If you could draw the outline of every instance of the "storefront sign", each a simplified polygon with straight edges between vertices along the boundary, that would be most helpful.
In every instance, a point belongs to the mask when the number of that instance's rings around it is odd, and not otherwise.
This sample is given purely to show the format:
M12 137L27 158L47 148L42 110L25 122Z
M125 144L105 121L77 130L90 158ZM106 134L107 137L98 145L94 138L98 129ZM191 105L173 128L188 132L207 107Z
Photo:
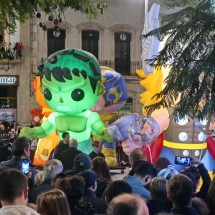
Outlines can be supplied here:
M0 76L0 85L18 85L19 80L18 77L19 76Z

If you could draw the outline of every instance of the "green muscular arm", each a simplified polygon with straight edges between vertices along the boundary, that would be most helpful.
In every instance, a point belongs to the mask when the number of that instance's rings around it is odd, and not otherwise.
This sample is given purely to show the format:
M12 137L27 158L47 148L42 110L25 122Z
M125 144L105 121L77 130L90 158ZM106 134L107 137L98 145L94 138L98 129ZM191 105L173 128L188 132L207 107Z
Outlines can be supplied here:
M112 139L110 137L104 124L101 120L100 116L97 113L93 112L92 112L89 118L89 119L91 122L91 129L94 135L95 135L100 138L109 142L112 142Z
M46 121L42 123L40 127L31 128L27 127L22 128L20 134L20 136L25 136L29 138L41 138L46 136L52 133L56 128L54 125L47 120Z

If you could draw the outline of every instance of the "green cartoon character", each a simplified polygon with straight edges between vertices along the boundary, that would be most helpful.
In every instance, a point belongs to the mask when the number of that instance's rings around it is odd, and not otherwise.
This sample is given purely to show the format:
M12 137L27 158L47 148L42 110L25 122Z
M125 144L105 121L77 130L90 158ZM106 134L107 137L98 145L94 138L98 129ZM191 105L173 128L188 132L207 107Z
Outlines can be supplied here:
M101 71L97 59L91 54L82 50L72 49L65 49L52 54L44 63L39 69L38 75L40 76L40 90L43 95L43 98L47 106L54 111L49 116L46 121L43 122L40 127L30 128L25 127L21 131L21 135L26 136L29 138L41 138L53 133L53 131L57 130L60 138L63 132L69 132L70 136L78 141L78 149L88 154L93 150L90 140L91 132L96 136L102 139L110 142L111 140L104 124L101 120L99 114L90 111L89 109L95 105L99 97L104 92L104 87L101 81Z

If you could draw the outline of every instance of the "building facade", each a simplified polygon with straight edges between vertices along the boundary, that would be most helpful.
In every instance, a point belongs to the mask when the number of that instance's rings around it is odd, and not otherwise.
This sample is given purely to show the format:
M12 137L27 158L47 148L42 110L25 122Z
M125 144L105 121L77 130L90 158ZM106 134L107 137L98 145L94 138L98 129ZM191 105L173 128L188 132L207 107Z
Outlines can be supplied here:
M142 32L144 23L144 1L140 0L121 0L117 1L108 1L108 7L102 16L96 20L90 21L81 13L70 10L66 11L62 18L62 22L56 25L51 21L48 20L43 13L40 19L33 17L23 24L18 25L18 34L21 34L17 38L12 37L5 32L0 30L0 39L2 43L7 45L14 40L18 39L11 46L21 41L23 46L18 49L12 48L15 52L15 59L11 60L7 59L0 59L0 118L11 115L10 120L14 119L24 125L31 123L30 110L38 106L35 99L31 84L37 72L37 66L41 64L49 55L55 51L66 48L74 48L83 49L92 53L98 58L101 66L107 66L112 68L123 75L126 82L128 94L128 101L121 113L136 112L141 113L142 106L139 101L140 99L140 94L144 91L143 87L139 84L140 79L136 74L136 70L141 68L141 41L140 36ZM42 30L40 22L45 26Z

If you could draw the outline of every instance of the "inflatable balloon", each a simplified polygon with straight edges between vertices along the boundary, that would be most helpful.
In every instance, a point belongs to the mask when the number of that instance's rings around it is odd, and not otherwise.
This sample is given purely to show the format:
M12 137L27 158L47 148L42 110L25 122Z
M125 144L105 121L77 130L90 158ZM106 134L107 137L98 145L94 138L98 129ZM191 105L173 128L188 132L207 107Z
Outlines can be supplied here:
M167 157L173 164L175 159L175 155L180 156L186 156L184 157L194 156L204 162L205 166L209 171L214 170L215 166L215 162L213 160L215 157L215 143L213 138L209 137L208 133L210 121L209 119L197 120L199 119L193 119L187 115L183 118L174 118L172 114L174 107L168 109L162 108L153 111L150 115L158 122L161 132L164 132L164 139L161 147L158 147L162 149L160 153L156 153L156 157L152 156L156 160L158 156ZM156 93L156 89L160 90L163 82L161 72L162 74L162 70L156 70L153 74L146 77L138 70L139 77L145 78L139 83L147 90L141 95L141 101L144 105L143 109L143 113L145 113L145 107L152 104L156 103L154 95L161 92L157 91ZM175 165L176 169L179 170L183 167ZM154 150L151 146L151 153L154 154ZM165 110L169 114L163 114ZM154 87L156 85L160 86L158 88ZM159 100L156 101L159 102ZM153 144L150 145L153 146Z
M46 106L53 111L43 123L39 127L31 128L22 128L21 135L26 136L29 138L39 138L47 136L57 130L60 138L61 138L63 132L69 132L70 136L78 141L78 149L88 154L93 150L91 142L90 143L91 132L96 136L107 141L112 141L108 134L105 126L98 113L88 110L93 107L104 90L104 86L101 82L101 71L97 59L91 54L82 50L74 49L65 49L52 54L39 68L38 76L40 77L40 90L43 96Z
M102 78L102 83L104 86L104 93L100 96L98 102L90 109L99 113L102 120L106 126L107 126L117 120L120 116L120 115L116 113L119 109L123 107L127 100L127 90L125 81L122 75L118 73L114 70L110 68L101 66L101 70ZM115 167L117 162L116 157L116 141L108 142L104 140L101 142L103 142L102 153L104 153L105 157L106 160L110 168L111 167Z
M125 81L122 75L121 75L114 70L110 68L101 66L101 81L104 86L104 92L99 98L97 102L91 109L90 111L99 112L101 118L105 125L106 126L118 119L119 115L115 112L121 108L125 103L127 99L127 91ZM45 137L39 139L38 144L33 161L34 165L43 166L47 162L49 158L51 153L59 142L58 132L53 132L52 134ZM36 99L38 103L42 108L37 108L30 110L31 114L32 120L35 124L41 123L46 120L53 110L49 109L45 102L44 97L40 90L40 78L41 77L37 76L32 83L32 87L35 92ZM111 142L103 141L102 153L104 153L107 162L110 167L114 167L116 164L116 142ZM45 116L43 119L43 115ZM95 135L93 138L95 139Z
M144 126L137 124L144 124L145 120L140 122L139 118L141 118L138 113L127 114L123 116L113 123L108 126L107 129L113 141L117 141L115 142L121 141L122 143L123 149L126 154L129 155L131 151L132 151L137 148L141 148L145 152L147 156L147 160L152 163L154 163L161 151L163 147L163 133L160 132L164 131L162 130L168 126L167 121L164 120L168 115L166 110L164 108L162 114L163 118L158 119L164 122L162 123L155 121L154 121L152 117L147 116L143 117L146 119L150 119L146 125L146 130L144 130ZM141 132L142 132L146 131L145 136L144 134L144 140L140 138L138 140L139 145L134 141L130 139L136 132L138 133L139 128L143 128ZM149 137L147 141L144 141L148 138L145 138L149 133ZM129 129L131 129L135 130L130 133ZM149 122L151 126L147 127ZM155 112L155 117L157 114L157 112ZM151 143L154 139L156 139L155 141ZM158 130L158 126L159 124L159 129ZM128 137L131 136L130 138Z
M160 132L160 129L158 124L156 120L150 116L146 116L144 115L139 117L138 117L131 121L130 125L128 127L128 135L130 140L134 143L138 145L143 146L147 145L153 142L157 139Z

